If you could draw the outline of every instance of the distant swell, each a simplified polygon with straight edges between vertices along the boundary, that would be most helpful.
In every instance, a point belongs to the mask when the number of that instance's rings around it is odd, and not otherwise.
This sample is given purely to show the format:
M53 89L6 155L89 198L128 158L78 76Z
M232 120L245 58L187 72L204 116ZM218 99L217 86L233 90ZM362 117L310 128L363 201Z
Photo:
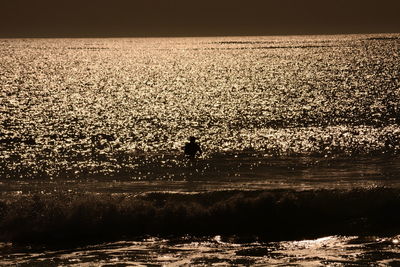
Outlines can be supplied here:
M137 196L127 195L117 196L94 194L70 194L25 196L10 200L0 201L0 240L20 243L66 244L72 243L128 239L147 235L164 236L181 236L185 235L198 236L217 235L259 238L265 240L289 240L331 235L392 235L400 233L400 189L374 188L347 191L331 190L304 191L300 192L283 190L273 191L225 191L194 194L151 193Z

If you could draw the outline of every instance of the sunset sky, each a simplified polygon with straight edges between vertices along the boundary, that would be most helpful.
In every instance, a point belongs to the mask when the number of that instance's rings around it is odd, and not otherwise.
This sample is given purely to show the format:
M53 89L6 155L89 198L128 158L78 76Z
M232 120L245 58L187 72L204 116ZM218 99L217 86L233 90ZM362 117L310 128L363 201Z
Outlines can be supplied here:
M400 7L400 0L204 0L198 1L186 0L31 0L1 0L0 5L0 37L64 37L75 36L79 37L136 36L198 36L221 35L270 35L303 34L360 33L400 32L400 18L398 14Z

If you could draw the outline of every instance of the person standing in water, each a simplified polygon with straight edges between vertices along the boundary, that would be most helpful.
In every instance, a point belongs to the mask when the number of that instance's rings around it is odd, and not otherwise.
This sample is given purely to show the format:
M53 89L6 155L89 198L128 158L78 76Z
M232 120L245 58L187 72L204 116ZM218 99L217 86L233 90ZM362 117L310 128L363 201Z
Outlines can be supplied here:
M202 154L202 151L199 144L196 142L196 138L192 136L189 139L190 142L185 144L184 149L184 153L187 157L191 158L195 158L195 157L197 153Z

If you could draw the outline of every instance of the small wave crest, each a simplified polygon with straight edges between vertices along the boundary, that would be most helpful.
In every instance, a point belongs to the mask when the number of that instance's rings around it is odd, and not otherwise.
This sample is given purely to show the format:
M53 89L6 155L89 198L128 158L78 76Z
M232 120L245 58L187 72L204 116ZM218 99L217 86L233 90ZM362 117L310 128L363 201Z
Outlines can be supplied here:
M400 189L371 188L352 190L320 190L298 191L287 190L255 191L219 191L193 194L171 193L151 193L135 195L127 194L112 195L108 194L60 194L24 196L0 201L0 240L4 242L56 244L70 244L128 239L149 235L154 236L209 236L213 235L236 236L243 238L258 238L264 240L290 240L333 235L393 235L399 233L400 217L398 211L400 207Z

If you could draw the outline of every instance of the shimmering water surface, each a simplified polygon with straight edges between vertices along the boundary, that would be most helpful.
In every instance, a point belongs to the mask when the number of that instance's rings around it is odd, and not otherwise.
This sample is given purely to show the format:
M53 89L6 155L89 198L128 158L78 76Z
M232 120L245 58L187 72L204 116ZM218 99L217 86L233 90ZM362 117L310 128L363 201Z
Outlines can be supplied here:
M224 235L210 226L205 233L195 229L176 236L174 229L148 228L138 240L110 231L113 240L96 241L96 245L69 250L49 249L47 240L64 240L54 232L87 229L84 220L79 219L80 204L90 199L84 210L89 213L104 204L99 196L112 196L113 211L126 223L137 223L122 212L126 206L144 205L155 209L155 218L171 223L164 213L177 212L169 206L160 206L156 198L173 198L174 206L187 195L198 194L198 199L190 200L194 206L184 206L184 210L194 209L197 214L182 218L190 221L192 216L204 219L203 209L210 209L216 224L221 210L203 202L209 192L221 192L217 199L222 203L262 203L253 210L265 211L267 202L279 208L279 214L290 214L292 210L280 204L283 199L295 207L304 192L312 192L332 209L336 197L357 208L358 202L380 194L380 190L389 196L379 207L387 217L400 205L400 126L400 34L380 35L256 37L89 39L0 39L0 215L0 237L3 244L0 262L4 264L81 265L146 265L218 264L253 265L326 265L345 266L354 261L361 266L374 263L382 266L399 264L398 227L387 233L386 237L370 237L381 232L374 225L384 227L377 214L367 212L356 219L352 217L353 223L367 227L363 233L341 228L315 232L311 227L302 237L313 236L307 241L257 240L258 232L246 242L230 238L234 232ZM191 135L197 136L204 152L199 159L190 162L182 156L182 147ZM48 234L43 242L30 248L22 241L38 243L33 233ZM148 195L150 200L134 204L125 199ZM239 217L247 216L236 205L231 211ZM101 218L112 228L124 224ZM399 217L392 216L387 223L395 226ZM36 222L36 228L19 222L29 221ZM263 195L270 192L276 197L271 201ZM160 237L158 230L173 237ZM65 220L74 225L59 225ZM325 232L329 237L317 236ZM234 198L230 192L239 192Z
M305 240L292 242L250 243L234 243L221 240L220 235L207 239L191 239L183 238L179 240L145 239L141 241L119 242L90 246L71 250L57 250L51 251L33 250L23 253L16 253L6 246L2 249L10 254L3 258L2 264L12 264L18 262L20 266L28 266L33 263L37 266L191 266L195 265L202 266L330 266L396 266L400 265L399 237L387 238L366 238L331 236L312 240Z

